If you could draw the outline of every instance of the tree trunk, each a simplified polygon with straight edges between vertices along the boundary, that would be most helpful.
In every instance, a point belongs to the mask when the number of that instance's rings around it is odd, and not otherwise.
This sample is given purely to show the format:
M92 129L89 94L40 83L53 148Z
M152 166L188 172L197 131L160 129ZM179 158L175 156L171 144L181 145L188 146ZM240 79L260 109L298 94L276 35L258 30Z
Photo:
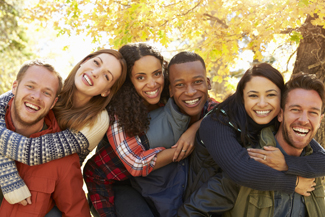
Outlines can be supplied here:
M325 29L321 26L316 26L312 25L311 21L316 18L308 16L305 22L300 29L303 39L301 40L297 50L297 57L293 71L293 74L297 73L302 71L302 72L310 74L316 74L317 78L319 78L324 84L325 76ZM319 142L325 148L325 123L324 118L320 127L314 139Z

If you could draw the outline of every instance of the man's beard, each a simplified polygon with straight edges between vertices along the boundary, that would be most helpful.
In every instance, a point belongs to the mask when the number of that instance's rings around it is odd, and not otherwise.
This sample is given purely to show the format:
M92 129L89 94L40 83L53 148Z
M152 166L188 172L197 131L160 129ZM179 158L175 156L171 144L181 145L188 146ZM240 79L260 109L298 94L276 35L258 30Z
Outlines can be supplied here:
M294 145L292 140L289 136L289 132L286 124L285 123L285 119L283 116L283 121L282 134L284 139L287 143L287 144L296 149L300 149ZM304 146L305 147L309 144L313 137L314 137L316 133L315 131L314 135L310 134L309 138Z
M22 119L19 113L16 105L16 98L14 98L14 102L13 103L15 104L14 106L13 111L14 109L15 117L15 122L17 122L22 125L28 127L37 123L43 119L46 115L47 114L42 114L34 120L27 122Z

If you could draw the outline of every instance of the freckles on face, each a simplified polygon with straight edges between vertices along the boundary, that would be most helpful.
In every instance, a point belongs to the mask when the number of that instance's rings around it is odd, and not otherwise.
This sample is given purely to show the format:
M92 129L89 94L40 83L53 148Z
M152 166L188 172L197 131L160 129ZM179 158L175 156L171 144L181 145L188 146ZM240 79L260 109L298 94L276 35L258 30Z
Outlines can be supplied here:
M246 111L249 116L258 124L265 124L269 123L272 119L276 117L280 111L281 91L273 82L266 78L261 76L253 76L251 80L247 82L243 91L244 105Z
M140 97L144 99L146 104L151 105L157 104L160 100L161 94L163 90L164 84L164 76L162 70L162 65L159 59L150 55L146 55L148 56L141 57L139 60L135 61L134 65L132 69L131 78L132 83L134 86L137 93Z

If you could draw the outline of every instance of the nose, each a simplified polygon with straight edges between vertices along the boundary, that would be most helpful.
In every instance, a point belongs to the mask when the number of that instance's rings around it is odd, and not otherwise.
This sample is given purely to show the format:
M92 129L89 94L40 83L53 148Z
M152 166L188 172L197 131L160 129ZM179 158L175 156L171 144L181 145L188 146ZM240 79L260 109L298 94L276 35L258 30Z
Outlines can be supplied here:
M155 87L156 86L156 82L154 78L153 78L149 79L149 80L147 84L148 87Z
M92 70L91 73L92 77L97 78L99 77L100 71L99 69L94 69L96 70Z
M41 91L39 90L34 90L31 95L31 98L34 100L40 100L41 95Z
M186 90L185 94L190 96L194 95L197 91L196 89L191 86L193 85L188 85Z
M258 103L258 105L262 108L267 106L268 104L264 97L260 97L260 99Z
M307 124L309 121L308 116L308 112L307 111L303 111L300 116L299 118L299 122L302 124Z

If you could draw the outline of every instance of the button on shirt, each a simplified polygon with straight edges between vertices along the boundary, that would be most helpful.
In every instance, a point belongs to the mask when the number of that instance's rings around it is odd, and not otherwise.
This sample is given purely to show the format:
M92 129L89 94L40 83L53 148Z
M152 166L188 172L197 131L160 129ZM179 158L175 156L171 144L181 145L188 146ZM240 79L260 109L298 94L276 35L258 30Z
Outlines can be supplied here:
M306 215L306 208L304 198L305 197L295 192L291 194L284 193L279 191L275 191L274 194L274 200L275 204L274 217L305 217ZM277 148L279 148L284 155L287 155L280 145L279 144L277 140L276 139L276 144ZM304 149L301 155L302 156L306 155L305 154L305 150Z

